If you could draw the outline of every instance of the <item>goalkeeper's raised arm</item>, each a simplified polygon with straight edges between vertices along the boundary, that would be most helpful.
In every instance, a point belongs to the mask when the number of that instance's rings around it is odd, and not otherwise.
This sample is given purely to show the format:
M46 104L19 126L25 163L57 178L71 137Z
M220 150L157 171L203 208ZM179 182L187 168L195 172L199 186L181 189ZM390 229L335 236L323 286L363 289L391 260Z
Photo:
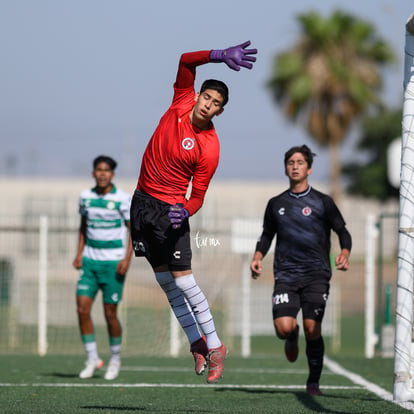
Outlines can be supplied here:
M194 89L197 67L209 63L223 62L235 72L243 68L252 69L257 49L248 49L249 41L233 47L184 53L180 57L172 102L168 110L162 117L144 152L137 187L131 204L131 233L136 256L144 256L152 267L156 280L164 292L175 315L186 335L194 358L196 374L201 375L208 365L207 383L216 383L223 373L226 348L219 337L209 305L192 272L192 256L189 220L202 206L205 195L219 162L220 146L213 119L222 114L229 99L228 87L224 82L214 79L205 80L197 94ZM192 190L190 197L186 198L190 182Z

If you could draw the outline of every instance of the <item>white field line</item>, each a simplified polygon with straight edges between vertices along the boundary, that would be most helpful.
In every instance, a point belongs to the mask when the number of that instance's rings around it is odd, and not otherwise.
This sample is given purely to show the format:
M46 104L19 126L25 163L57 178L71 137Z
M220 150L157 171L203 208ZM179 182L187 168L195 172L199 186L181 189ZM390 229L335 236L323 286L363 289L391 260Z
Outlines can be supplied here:
M277 389L288 389L303 390L306 388L302 385L270 385L262 384L264 385L252 384L185 384L163 383L134 383L136 384L122 383L96 384L88 383L7 383L0 383L0 387L37 387L84 388L88 387L99 388L152 388L156 387L167 388L211 388L234 389L264 389L268 390ZM345 390L354 389L361 389L361 386L325 386L323 389Z
M304 369L287 369L265 368L232 368L231 372L239 373L268 374L298 374L302 375L307 373L308 371ZM183 367L166 367L144 366L122 366L122 371L139 372L193 372L195 368Z
M414 404L411 402L398 402L393 400L393 394L385 390L377 385L366 380L359 375L347 370L334 361L329 358L325 356L324 359L324 365L330 370L334 373L342 376L347 378L355 384L359 385L364 388L378 396L380 398L394 403L410 411L414 412Z

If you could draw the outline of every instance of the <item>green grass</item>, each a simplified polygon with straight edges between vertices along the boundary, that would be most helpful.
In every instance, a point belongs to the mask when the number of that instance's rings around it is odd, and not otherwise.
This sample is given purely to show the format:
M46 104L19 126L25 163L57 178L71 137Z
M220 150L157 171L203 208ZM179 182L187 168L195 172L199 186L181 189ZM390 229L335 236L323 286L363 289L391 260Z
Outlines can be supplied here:
M124 355L121 373L117 380L110 382L103 380L103 372L98 372L94 378L89 380L79 380L78 375L84 364L84 355L80 353L80 338L72 339L76 344L74 354L59 355L54 353L41 357L25 353L0 355L0 410L1 414L85 413L113 414L126 413L185 413L272 413L291 414L312 413L361 414L384 413L395 414L411 412L392 402L387 401L360 385L352 383L350 379L333 372L325 365L321 380L321 388L324 395L318 398L306 395L304 386L307 376L307 367L304 338L301 334L299 359L293 364L287 362L283 353L283 342L274 337L253 337L251 342L252 356L244 359L240 355L240 340L236 338L229 345L230 350L223 379L215 386L206 385L205 376L198 377L194 374L192 356L188 353L177 358L143 355L137 343L135 356L129 352ZM341 349L334 353L329 338L325 338L327 356L349 371L382 388L392 396L393 390L393 360L379 357L367 360L364 355L363 317L348 317L341 320ZM108 357L105 345L101 355L106 362ZM160 342L168 342L162 336Z
M362 414L383 413L396 414L409 412L392 402L388 402L346 378L331 372L325 368L321 381L322 397L311 397L306 394L304 387L307 375L306 359L302 351L295 365L286 361L282 352L282 343L274 340L262 342L262 350L273 347L273 353L244 358L228 355L224 378L215 386L206 385L205 376L198 377L194 373L191 355L179 358L157 357L124 357L121 374L117 380L110 382L103 380L103 372L99 372L91 380L79 380L78 375L84 364L84 356L59 356L55 355L43 357L24 355L0 355L0 412L5 414L30 413L102 413L106 414L127 413L278 413L288 414L313 413L355 413ZM362 357L330 356L345 368L354 372L392 393L393 364L391 360L379 358L368 360Z

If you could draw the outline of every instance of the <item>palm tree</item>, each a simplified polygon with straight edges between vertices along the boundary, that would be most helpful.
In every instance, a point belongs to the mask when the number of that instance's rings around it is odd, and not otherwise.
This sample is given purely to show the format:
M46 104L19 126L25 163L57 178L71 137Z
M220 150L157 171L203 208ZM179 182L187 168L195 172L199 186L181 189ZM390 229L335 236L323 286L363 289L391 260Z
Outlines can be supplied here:
M325 19L315 12L299 15L298 20L301 26L302 35L292 48L277 55L274 62L273 73L268 83L276 101L283 109L289 119L300 122L320 146L329 148L330 164L331 193L334 198L338 198L340 191L340 178L341 170L338 153L339 144L343 141L352 124L359 116L364 114L372 107L380 103L378 94L383 83L380 72L381 66L393 60L393 55L389 46L379 37L371 24L339 11L334 11L330 17Z
M394 188L389 179L388 172L388 152L390 144L397 138L401 136L401 122L403 114L401 109L393 109L384 107L379 113L374 116L365 116L361 121L361 131L360 138L356 147L360 152L367 155L363 162L354 159L344 164L342 171L345 176L349 178L349 184L346 190L350 193L378 199L382 201L392 198L398 199L399 195L399 189Z

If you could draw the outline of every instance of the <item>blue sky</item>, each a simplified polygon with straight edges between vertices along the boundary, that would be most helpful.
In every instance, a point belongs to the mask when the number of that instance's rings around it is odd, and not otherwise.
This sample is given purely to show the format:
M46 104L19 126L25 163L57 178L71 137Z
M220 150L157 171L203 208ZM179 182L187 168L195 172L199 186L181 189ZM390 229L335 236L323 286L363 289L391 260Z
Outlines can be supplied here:
M225 81L230 86L230 100L222 116L216 119L215 124L221 143L221 158L215 179L270 180L283 178L282 154L292 145L307 143L318 155L313 170L314 177L324 181L328 175L328 151L316 146L299 127L289 124L275 105L265 85L270 75L274 56L293 45L299 36L296 15L313 10L327 15L337 8L374 23L380 35L394 48L398 62L385 73L384 95L390 105L397 108L402 102L402 85L405 33L405 22L414 10L414 4L409 0L366 0L357 2L306 0L296 0L281 3L274 0L239 1L211 0L206 2L153 0L0 0L0 136L2 149L0 153L0 175L63 176L90 176L92 159L101 153L110 155L119 161L118 176L137 177L143 151L160 118L171 102L173 84L180 54L188 51L224 48L249 40L258 51L257 61L253 70L232 71L223 64L210 64L200 67L197 73L196 90L204 79L212 77ZM341 148L341 161L361 156L354 151L355 132Z

